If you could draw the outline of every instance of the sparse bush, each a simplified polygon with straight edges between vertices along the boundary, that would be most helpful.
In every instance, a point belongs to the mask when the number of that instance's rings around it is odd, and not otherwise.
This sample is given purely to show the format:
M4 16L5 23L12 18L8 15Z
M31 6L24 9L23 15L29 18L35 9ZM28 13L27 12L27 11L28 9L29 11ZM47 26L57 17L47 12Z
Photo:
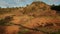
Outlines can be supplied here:
M24 29L20 31L19 30L18 34L23 34L29 32L29 30L28 29Z
M12 17L8 16L4 17L6 18L0 20L0 25L7 25L7 23L9 23L12 19Z
M56 31L58 32L53 32L49 34L60 34L60 30Z

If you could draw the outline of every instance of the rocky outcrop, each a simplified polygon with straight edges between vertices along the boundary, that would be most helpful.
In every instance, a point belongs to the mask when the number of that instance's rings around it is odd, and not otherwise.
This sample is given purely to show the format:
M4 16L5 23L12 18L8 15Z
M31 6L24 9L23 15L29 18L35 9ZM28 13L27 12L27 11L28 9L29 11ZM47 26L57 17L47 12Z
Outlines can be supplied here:
M32 4L28 6L23 9L25 14L36 17L41 16L52 16L56 15L56 11L50 9L51 7L43 2L33 2Z

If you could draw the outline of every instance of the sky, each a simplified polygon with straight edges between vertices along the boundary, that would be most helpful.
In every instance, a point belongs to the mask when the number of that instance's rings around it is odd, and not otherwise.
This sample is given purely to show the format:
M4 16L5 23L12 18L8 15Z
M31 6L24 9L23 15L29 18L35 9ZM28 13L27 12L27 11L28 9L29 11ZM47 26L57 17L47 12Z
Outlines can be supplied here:
M5 7L23 7L27 5L27 4L31 4L33 1L42 1L46 3L46 4L53 5L51 4L59 5L60 4L60 0L0 0L0 7L4 8Z

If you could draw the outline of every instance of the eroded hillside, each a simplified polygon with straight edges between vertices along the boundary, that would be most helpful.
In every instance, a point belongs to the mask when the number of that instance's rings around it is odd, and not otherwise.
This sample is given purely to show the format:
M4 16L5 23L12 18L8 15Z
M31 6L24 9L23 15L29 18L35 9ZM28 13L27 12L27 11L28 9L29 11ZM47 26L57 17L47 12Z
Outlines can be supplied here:
M58 15L58 13L56 13L56 11L51 9L51 6L44 3L44 2L34 2L31 5L28 5L29 6L23 7L22 8L20 7L20 8L0 8L0 24L2 24L1 26L3 27L0 27L0 28L4 27L5 28L4 30L6 31L3 34L18 34L18 32L25 29L28 29L30 31L33 30L31 34L33 33L33 34L35 34L35 32L33 32L33 31L40 31L40 33L39 34L45 34L45 33L47 34L48 33L49 34L49 32L55 32L58 31L60 29L60 16ZM38 32L36 32L37 34ZM5 24L3 25L3 24ZM29 32L28 32L29 33ZM47 32L47 33L46 33Z

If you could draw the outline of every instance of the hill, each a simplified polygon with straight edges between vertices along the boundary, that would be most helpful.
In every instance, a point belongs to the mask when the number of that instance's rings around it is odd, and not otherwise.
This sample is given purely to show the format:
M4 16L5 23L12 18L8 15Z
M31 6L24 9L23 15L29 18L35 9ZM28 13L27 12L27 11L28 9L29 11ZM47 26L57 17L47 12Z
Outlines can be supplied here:
M32 4L25 7L17 7L17 8L0 8L0 26L2 26L2 27L0 27L1 28L0 31L1 31L1 29L3 30L5 30L5 33L3 33L3 34L13 34L14 33L14 34L17 34L19 30L21 32L23 30L27 29L27 30L32 31L32 34L34 32L34 34L35 34L35 32L34 31L36 31L36 34L38 30L40 32L40 34L42 34L42 33L45 34L45 33L47 34L48 33L48 34L52 32L55 32L58 31L60 29L60 15L58 14L56 10L52 10L50 5L48 5L45 3L44 2L39 2L38 0L37 2L33 2ZM5 27L2 29L2 27ZM0 34L2 34L1 32ZM5 28L5 29L4 29Z

